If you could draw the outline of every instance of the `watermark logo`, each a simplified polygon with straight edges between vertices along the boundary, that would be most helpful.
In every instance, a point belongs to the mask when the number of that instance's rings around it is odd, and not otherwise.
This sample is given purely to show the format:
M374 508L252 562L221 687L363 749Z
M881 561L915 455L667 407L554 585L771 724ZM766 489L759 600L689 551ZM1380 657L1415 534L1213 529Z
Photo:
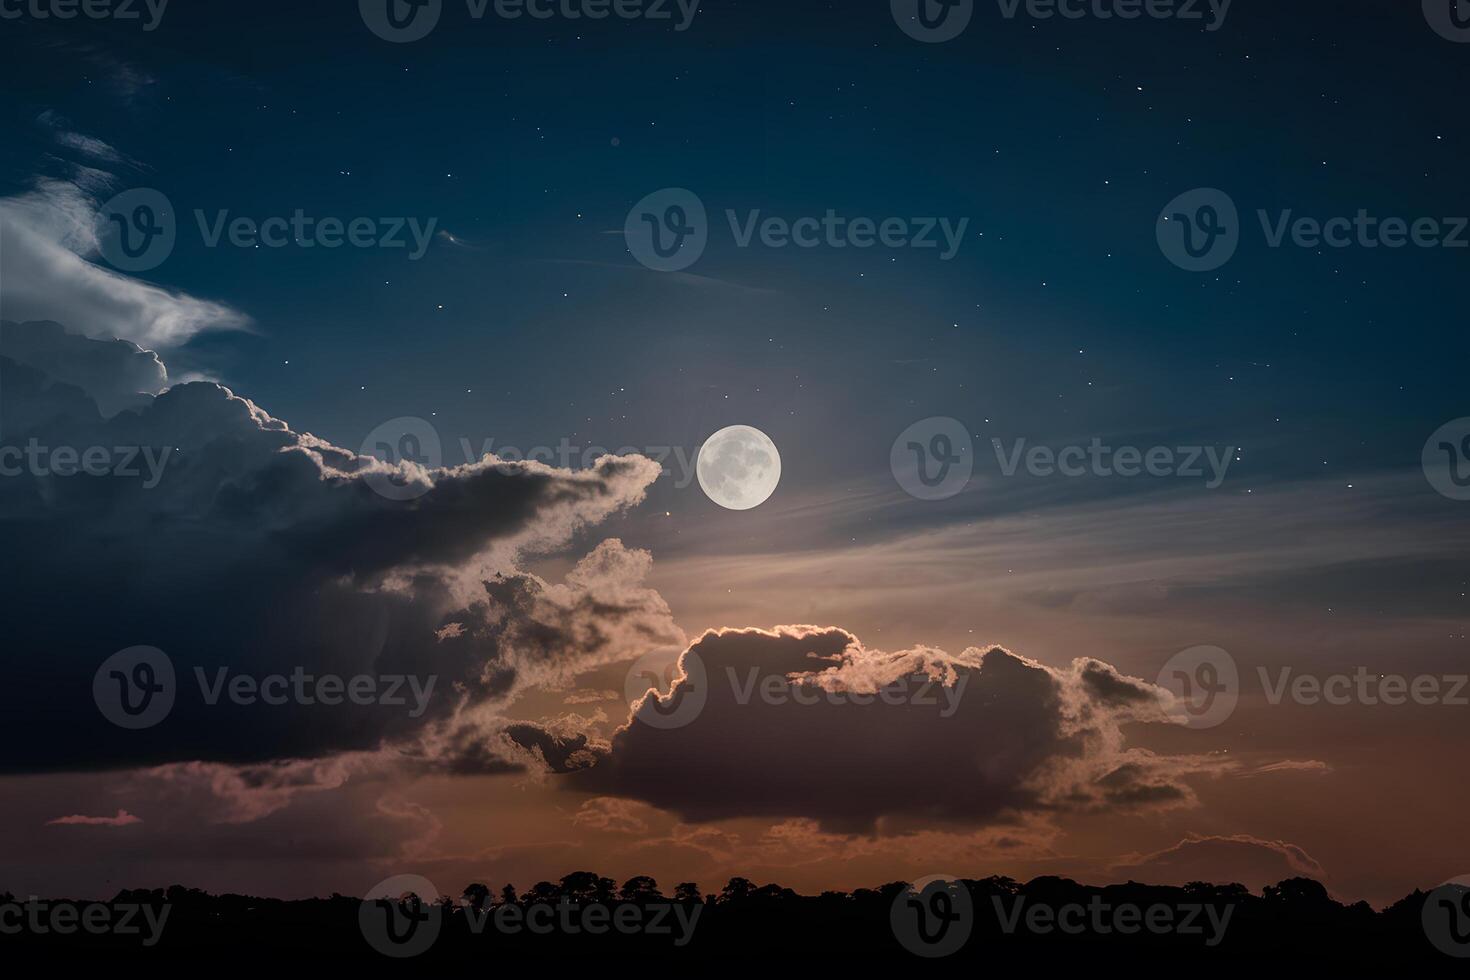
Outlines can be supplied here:
M629 250L640 264L655 271L670 272L686 269L701 257L708 243L709 225L706 209L699 196L684 188L667 188L648 195L638 202L628 214L624 229Z
M943 43L954 39L964 32L972 19L974 11L974 0L890 0L891 12L896 23L909 37L924 43Z
M1292 667L1279 667L1274 681L1266 667L1258 667L1257 671L1268 703L1276 707L1288 696L1294 704L1309 706L1318 705L1343 706L1354 704L1369 706L1399 706L1411 703L1420 706L1442 705L1460 707L1470 706L1466 693L1470 685L1470 675L1409 675L1371 671L1365 666L1358 666L1352 674L1340 673L1324 676L1309 673L1295 674Z
M69 478L83 475L95 478L111 476L119 478L140 480L143 489L152 490L161 483L166 465L172 457L173 447L119 446L47 446L32 436L24 445L0 445L0 477L13 478L27 475L38 478Z
M203 246L211 249L227 246L243 249L337 249L345 246L360 249L405 250L410 261L417 261L426 254L438 226L438 219L403 216L317 217L298 207L290 213L259 218L220 209L211 213L199 208L191 213ZM177 216L168 197L149 187L122 192L99 208L97 238L102 257L120 271L141 272L157 268L172 255L180 233Z
M995 0L999 16L1009 22L1023 16L1036 21L1093 19L1101 21L1174 20L1186 23L1203 22L1205 32L1214 33L1223 27L1234 0L1080 0ZM975 10L975 0L889 0L894 21L910 37L923 43L940 43L955 39L967 29Z
M693 651L684 652L682 660L683 680L676 684L680 674L680 651L669 649L653 650L636 660L625 677L625 699L631 708L639 702L643 702L633 717L639 722L655 729L667 730L685 727L697 719L707 703L709 691L708 677L702 659Z
M98 244L102 257L115 268L127 272L141 272L157 268L171 255L177 241L177 219L170 200L160 191L150 188L135 188L116 195L102 206L98 214Z
M1012 21L1023 11L1030 19L1043 20L1058 18L1075 21L1090 18L1103 21L1116 20L1130 21L1145 18L1155 20L1204 21L1206 32L1213 33L1223 27L1234 0L1117 0L997 0L1002 16Z
M915 423L903 431L893 443L890 453L890 467L895 479L903 490L915 498L925 500L942 500L955 496L965 489L973 474L975 457L972 439L965 425L952 417L932 417Z
M379 248L387 250L405 249L409 261L418 261L426 254L438 224L438 218L421 219L407 216L357 216L346 219L334 216L315 217L298 208L290 214L259 218L243 215L232 216L228 209L214 211L213 216L201 209L195 209L193 215L205 248L217 248L223 243L242 249L321 248L331 250L345 246L361 249Z
M1300 215L1290 208L1273 212L1259 208L1254 213L1265 245L1272 250L1292 247L1310 251L1337 249L1393 250L1409 247L1425 249L1470 249L1470 217L1458 216L1405 218L1397 216L1378 216L1361 207L1354 214L1319 217ZM1159 247L1170 261L1187 271L1206 272L1220 268L1233 257L1245 232L1235 203L1227 194L1214 188L1202 188L1180 195L1161 212L1156 226Z
M1024 437L1007 444L997 437L990 440L999 474L1010 479L1022 472L1037 478L1177 478L1202 480L1205 488L1212 491L1222 486L1232 463L1238 459L1239 448L1197 445L1113 446L1094 436L1088 443L1056 446L1029 443ZM890 448L890 468L897 482L909 495L926 500L948 499L964 490L972 477L976 460L972 438L962 422L948 417L934 417L917 422L901 433Z
M390 500L405 501L416 499L429 492L433 485L426 472L443 466L443 447L438 431L429 421L418 417L400 417L384 423L373 430L364 440L359 456L376 458L389 468L371 468L364 476L364 481L373 491Z
M743 708L756 704L778 708L824 706L863 708L880 703L888 707L932 708L941 720L956 716L970 675L962 674L952 686L922 671L899 677L866 691L764 671L758 665L742 669L730 665L712 676L696 651L679 651L668 647L643 655L630 666L625 676L624 695L636 721L657 729L675 729L687 726L700 717L715 685L728 685L728 703Z
M509 444L498 445L493 437L481 439L478 451L469 437L461 436L458 441L464 462L470 464L478 463L491 454L507 465L529 460L562 469L589 469L603 456L642 455L660 464L663 473L673 477L675 489L685 489L697 480L697 450L692 452L685 447L668 445L624 446L615 449L598 445L582 446L563 436L556 446L534 446L525 450Z
M915 882L896 897L890 909L890 923L894 936L903 947L915 955L926 958L941 958L959 951L968 940L973 929L975 916L971 894L962 881L950 875L932 875Z
M1430 892L1421 911L1421 922L1426 936L1435 947L1447 955L1458 958L1470 958L1470 875L1449 881Z
M1229 194L1214 188L1199 188L1180 195L1170 202L1159 215L1156 230L1158 245L1165 256L1178 267L1193 272L1207 272L1220 268L1233 257L1240 243L1241 233L1238 209Z
M938 709L938 717L942 719L953 717L957 713L970 675L964 672L952 687L923 672L898 677L870 691L852 690L842 687L829 687L809 680L795 681L782 674L763 673L759 667L751 667L742 674L734 666L726 666L725 672L735 703L744 707L756 700L765 705L778 707L787 705L810 706L825 704L832 706L868 706L878 702L891 707L908 706Z
M759 209L747 212L743 217L733 210L727 209L725 215L736 247L747 248L757 241L764 247L774 249L796 248L865 249L881 246L887 248L943 249L938 256L941 261L951 261L960 251L970 219L928 216L911 218L894 216L879 219L863 216L847 217L830 208L820 217L808 215L791 219L778 216L763 216Z
M163 721L171 712L177 692L174 668L170 658L159 649L148 646L136 646L117 652L105 660L94 675L93 696L98 709L107 720L122 729L139 730L153 727Z
M1237 447L1191 446L1154 446L1146 449L1135 446L1110 446L1096 436L1086 445L1075 444L1056 448L1043 445L1029 445L1025 439L1016 440L1008 450L1000 439L993 439L992 443L1000 471L1005 477L1012 477L1023 468L1030 476L1048 478L1059 475L1068 478L1093 477L1104 478L1119 477L1127 479L1141 477L1203 479L1206 489L1218 489L1223 483L1231 462L1237 458Z
M33 895L23 903L16 901L0 902L0 935L71 936L79 932L96 936L104 935L139 937L142 947L155 947L161 939L172 908L166 903L159 906L131 903L90 902L86 903L44 901Z
M1170 714L1176 722L1192 729L1208 729L1223 724L1233 713L1238 703L1241 689L1238 667L1233 657L1221 647L1204 645L1189 648L1176 654L1165 663L1156 680L1157 685L1171 692L1174 696Z
M527 18L535 21L564 20L575 22L605 20L609 18L658 22L672 21L674 32L681 33L690 29L702 0L464 0L465 12L471 22L482 22L490 13L500 20L515 21ZM364 23L373 34L390 43L408 43L424 39L438 26L443 10L443 0L359 0L359 10Z
M438 938L442 925L443 914L438 892L429 880L419 875L405 874L387 878L370 890L359 907L359 925L363 937L372 948L383 955L395 958L411 958L425 953Z
M1057 905L1017 897L1008 912L1002 896L992 896L991 901L1002 931L1008 936L1022 930L1035 935L1130 935L1146 932L1156 935L1172 935L1204 938L1205 947L1214 948L1223 941L1235 909L1235 904L1214 905L1201 903L1168 904L1156 903L1144 906L1129 902L1114 904L1095 894L1086 905L1076 902Z
M1431 28L1443 38L1458 43L1470 43L1470 0L1422 0L1423 13Z
M14 20L24 18L39 20L71 20L80 16L93 20L140 21L143 32L152 32L159 27L170 0L0 0L0 20Z
M359 9L364 23L373 34L386 41L393 43L408 43L421 40L434 30L442 14L443 0L359 0Z
M823 214L788 217L764 214L759 208L742 213L727 208L723 213L734 245L741 249L757 246L776 250L825 248L832 249L906 248L939 250L939 260L948 262L958 255L971 219L928 216L877 218L841 215L833 208ZM668 188L646 196L630 211L623 227L629 250L641 264L656 271L678 271L689 267L703 254L712 230L704 203L696 194L684 188Z
M1421 459L1424 473L1430 485L1443 496L1458 501L1470 500L1470 416L1448 422L1433 433L1425 443Z
M703 905L665 902L623 902L613 905L599 901L583 902L566 893L554 901L544 900L521 903L504 902L493 907L465 907L463 914L469 933L478 937L489 929L505 935L528 934L542 936L605 935L611 931L624 935L638 934L672 937L674 947L685 947L692 939Z
M216 667L211 674L202 666L192 667L202 703L213 708L223 702L246 707L261 705L276 707L289 705L338 707L345 704L405 708L411 718L420 718L427 710L439 677L398 674L341 676L337 674L311 674L298 665L289 674L278 673L261 676L233 672L227 667ZM93 695L100 712L110 721L124 729L145 729L160 723L171 711L181 690L171 658L154 647L139 646L118 652L104 661L94 676Z
M499 443L495 438L458 436L457 445L463 464L478 465L493 455L496 469L509 475L523 470L523 463L532 462L561 469L590 469L603 457L641 455L659 464L663 475L672 478L675 489L685 489L697 481L699 451L676 445L619 446L583 445L563 436L556 444L525 447ZM447 465L450 449L433 423L420 417L400 417L379 425L363 441L358 454L365 459L371 457L386 466L364 466L363 481L376 492L392 500L413 500L433 489L424 472ZM0 447L0 475L4 475L5 450Z

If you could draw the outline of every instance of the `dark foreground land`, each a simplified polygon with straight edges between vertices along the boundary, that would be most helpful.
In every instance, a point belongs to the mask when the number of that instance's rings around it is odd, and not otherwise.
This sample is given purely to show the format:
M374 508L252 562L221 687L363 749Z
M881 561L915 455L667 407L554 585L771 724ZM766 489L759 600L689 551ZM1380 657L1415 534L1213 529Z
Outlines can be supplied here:
M1413 894L1384 909L1338 903L1315 881L1297 877L1253 895L1241 886L1197 883L1181 888L1140 885L1089 887L1061 878L1042 878L1023 884L1004 878L933 883L921 890L902 882L854 892L803 896L775 885L760 887L737 877L719 895L701 896L693 885L681 885L667 898L650 878L634 878L619 888L609 879L581 872L520 894L471 884L460 897L423 901L411 894L371 901L345 896L293 901L205 893L183 888L126 891L105 902L38 900L0 894L0 963L15 954L65 958L101 955L117 960L210 962L336 960L390 967L504 958L625 960L654 967L672 961L864 959L911 965L926 957L938 965L1148 964L1183 970L1296 964L1366 971L1410 969L1431 974L1465 973L1470 963L1470 893L1458 886Z

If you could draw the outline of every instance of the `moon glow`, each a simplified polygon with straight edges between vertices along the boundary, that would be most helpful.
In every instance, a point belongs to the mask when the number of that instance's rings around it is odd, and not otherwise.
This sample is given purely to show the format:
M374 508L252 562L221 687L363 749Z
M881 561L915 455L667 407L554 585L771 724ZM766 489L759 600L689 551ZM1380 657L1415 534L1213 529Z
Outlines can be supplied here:
M781 476L781 459L775 443L764 433L750 426L734 425L712 434L699 450L696 466L696 474L702 490L715 503L730 510L749 510L766 501L776 489Z

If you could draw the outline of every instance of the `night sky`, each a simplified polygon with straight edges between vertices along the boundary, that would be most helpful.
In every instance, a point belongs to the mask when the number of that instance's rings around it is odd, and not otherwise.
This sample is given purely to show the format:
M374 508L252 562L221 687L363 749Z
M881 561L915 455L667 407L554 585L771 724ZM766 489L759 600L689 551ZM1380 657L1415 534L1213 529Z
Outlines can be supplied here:
M1467 707L1269 705L1255 668L1453 674L1467 663L1466 502L1435 493L1420 464L1430 433L1468 414L1463 295L1470 229L1455 248L1271 247L1259 216L1439 219L1470 215L1463 97L1470 47L1439 36L1408 0L1235 0L1223 21L1038 19L979 0L964 34L932 45L906 36L883 0L705 0L685 30L673 21L473 18L453 0L428 38L391 44L367 29L353 2L171 2L155 30L117 20L0 19L0 201L54 201L58 181L95 206L132 187L160 190L175 207L179 240L163 264L132 275L215 311L166 336L137 317L78 323L72 296L27 286L7 261L0 315L156 349L172 382L217 382L291 426L354 453L387 420L417 416L436 430L451 468L501 447L673 448L691 460L707 436L731 424L757 427L780 448L781 484L769 501L748 512L720 509L673 465L634 502L523 558L520 569L553 583L608 537L653 555L647 578L689 644L710 628L809 623L848 630L873 650L1001 646L1056 670L1089 656L1151 683L1172 654L1204 643L1229 649L1247 677L1235 717L1210 731L1127 721L1129 745L1174 760L1186 793L1142 815L1112 803L1071 815L1038 805L1002 844L994 811L958 798L931 825L911 812L849 819L795 797L744 807L687 802L652 777L564 780L544 743L548 778L501 772L320 775L344 744L287 753L316 761L322 790L219 818L227 833L180 831L184 813L211 814L219 800L194 785L168 815L149 811L151 766L260 764L228 746L213 758L151 749L137 759L5 756L5 854L22 888L103 893L122 884L187 884L289 895L356 890L416 860L456 889L473 875L525 884L589 865L713 882L738 872L816 891L938 871L1136 878L1173 867L1158 855L1196 843L1198 877L1310 870L1343 899L1385 901L1470 871L1460 819L1470 795L1448 763L1470 747ZM1004 474L991 443L1057 446L1115 445L1233 449L1224 480ZM408 218L434 230L426 248L208 247L194 211L231 217ZM969 220L957 249L739 246L729 223L760 216ZM633 650L515 692L497 717L563 731L572 723L632 754L621 693L599 720L567 690L623 690ZM708 211L708 248L687 270L655 272L630 255L623 228L635 203L667 187L692 190ZM929 417L956 418L974 441L974 476L961 494L930 502L903 492L889 467L894 439ZM1197 188L1220 188L1239 207L1239 251L1218 270L1187 272L1160 251L1157 221L1170 200ZM22 640L61 643L86 677L112 651L155 640L133 615L69 641L65 625L22 629ZM73 597L72 613L157 587L152 562L199 568L190 546L166 536L132 570L107 574L114 598ZM281 833L366 809L387 822L328 850ZM166 629L177 663L203 663L219 637ZM53 818L124 809L142 818L136 826L48 826ZM804 835L800 861L773 844L773 827ZM62 573L89 563L81 546L41 563ZM23 547L47 547L15 516L0 519ZM13 665L43 654L11 647Z

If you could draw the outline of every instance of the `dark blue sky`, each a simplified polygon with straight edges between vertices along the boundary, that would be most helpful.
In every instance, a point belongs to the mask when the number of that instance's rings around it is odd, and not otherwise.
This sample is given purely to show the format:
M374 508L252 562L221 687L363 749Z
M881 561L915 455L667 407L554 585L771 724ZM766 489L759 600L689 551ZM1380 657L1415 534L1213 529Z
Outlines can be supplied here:
M1457 289L1466 251L1266 248L1254 209L1313 215L1447 216L1470 213L1470 198L1458 176L1468 149L1457 96L1469 50L1435 36L1412 4L1237 2L1218 32L1175 21L1007 20L984 2L963 37L923 46L898 31L884 3L704 3L689 31L643 21L475 21L451 2L437 31L417 44L389 45L365 29L353 4L175 3L154 32L113 22L6 21L4 187L24 190L54 150L36 117L49 109L137 162L117 169L118 184L163 189L185 218L179 247L151 280L230 304L253 318L256 333L202 336L169 362L215 375L292 423L349 446L387 417L431 414L446 438L513 444L691 445L731 421L762 425L787 452L788 487L882 477L889 441L909 423L932 414L959 417L981 438L1075 439L1098 432L1248 447L1239 480L1318 472L1324 459L1345 478L1379 467L1414 467L1426 434L1453 416L1467 343ZM400 251L204 248L191 213L432 217L467 245L437 240L421 262ZM724 209L782 215L969 217L969 234L953 262L911 249L735 249ZM664 186L690 187L706 201L716 230L694 282L637 267L617 234L632 202ZM1154 241L1154 216L1174 195L1201 185L1227 189L1247 219L1247 238L1234 260L1215 274L1187 274L1165 261Z

